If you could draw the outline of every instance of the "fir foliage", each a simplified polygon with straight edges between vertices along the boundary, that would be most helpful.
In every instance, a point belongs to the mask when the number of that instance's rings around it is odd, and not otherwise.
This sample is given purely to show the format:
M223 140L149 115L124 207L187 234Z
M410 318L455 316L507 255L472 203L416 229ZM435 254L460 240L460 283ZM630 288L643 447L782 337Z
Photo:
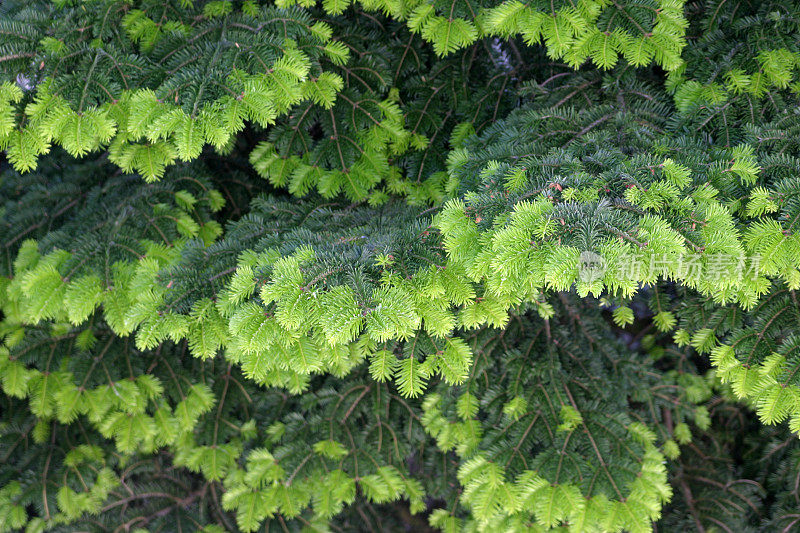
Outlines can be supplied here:
M341 1L11 0L0 5L0 146L6 153L0 176L0 531L427 531L790 531L797 527L800 409L800 303L800 199L797 93L799 9L790 1L682 2L675 0L544 2Z

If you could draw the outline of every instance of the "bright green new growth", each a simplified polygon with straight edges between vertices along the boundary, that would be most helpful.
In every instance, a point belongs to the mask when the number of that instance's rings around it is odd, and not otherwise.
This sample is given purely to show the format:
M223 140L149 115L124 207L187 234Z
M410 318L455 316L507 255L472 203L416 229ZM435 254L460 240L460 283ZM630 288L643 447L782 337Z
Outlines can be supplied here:
M789 530L794 527L800 403L798 339L800 270L800 149L797 139L798 10L788 2L692 3L654 0L555 2L324 2L45 0L0 6L0 144L9 158L0 175L0 407L0 531L364 531L375 530L512 531Z
M344 81L335 74L322 72L319 61L324 57L337 64L347 60L347 51L330 41L331 29L323 22L314 23L300 10L287 17L277 10L248 2L234 15L230 2L211 2L203 8L183 6L169 11L178 19L151 19L159 4L146 2L136 10L120 2L90 2L60 7L42 3L43 13L31 14L33 8L14 5L5 8L4 32L12 68L23 67L33 56L38 64L37 74L23 73L26 88L35 93L23 102L21 89L7 82L2 88L2 115L22 114L22 120L4 121L0 143L17 171L35 170L38 157L49 152L51 144L59 145L76 158L105 147L111 160L127 172L139 172L146 180L158 180L171 163L196 159L206 144L225 151L248 121L267 128L277 117L305 98L328 107ZM83 24L93 32L88 36L73 29ZM203 78L199 84L186 83L194 77ZM217 4L226 8L209 8Z

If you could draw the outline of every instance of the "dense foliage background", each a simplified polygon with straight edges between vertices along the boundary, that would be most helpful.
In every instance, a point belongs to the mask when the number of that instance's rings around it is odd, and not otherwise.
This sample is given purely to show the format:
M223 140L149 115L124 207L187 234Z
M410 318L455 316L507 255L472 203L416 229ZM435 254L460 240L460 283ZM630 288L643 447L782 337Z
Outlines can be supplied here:
M305 0L5 0L0 6L0 146L6 154L0 177L0 531L535 531L800 531L800 269L800 4L790 1L568 0L323 0L321 5Z

